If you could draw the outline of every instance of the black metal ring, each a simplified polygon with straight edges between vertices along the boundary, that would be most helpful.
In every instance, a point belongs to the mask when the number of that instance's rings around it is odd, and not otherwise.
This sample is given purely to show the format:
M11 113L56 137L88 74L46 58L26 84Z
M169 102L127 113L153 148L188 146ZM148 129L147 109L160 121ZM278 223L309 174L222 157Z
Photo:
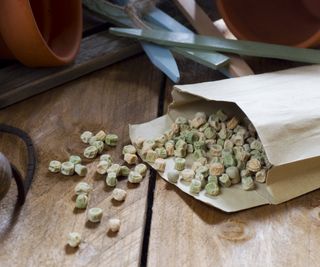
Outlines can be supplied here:
M18 191L18 200L21 205L24 204L26 197L28 191L31 185L33 178L36 166L36 160L35 151L32 140L28 134L22 130L18 128L4 124L0 123L0 132L2 132L18 136L19 137L23 140L27 148L28 160L27 171L25 179L23 179L21 174L16 167L12 164L11 165L12 173L17 185Z

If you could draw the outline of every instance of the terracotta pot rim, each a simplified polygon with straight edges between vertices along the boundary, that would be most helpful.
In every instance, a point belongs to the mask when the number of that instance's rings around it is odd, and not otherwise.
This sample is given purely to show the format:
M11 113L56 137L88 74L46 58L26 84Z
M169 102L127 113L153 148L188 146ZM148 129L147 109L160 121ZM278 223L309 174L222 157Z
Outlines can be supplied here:
M257 39L256 36L245 33L240 30L239 29L232 21L226 10L222 0L217 0L216 4L219 12L221 16L230 30L236 37L238 39L246 40L250 40ZM320 30L318 30L318 31L314 33L308 38L300 42L291 44L293 46L304 48L305 48L313 46L318 45L320 41Z
M40 30L33 12L30 0L14 2L10 2L7 6L19 5L20 9L15 11L21 22L22 21L26 21L19 27L14 27L15 23L18 19L12 16L11 17L7 16L1 20L0 17L0 29L2 37L7 46L15 57L25 65L34 67L43 66L53 66L64 65L71 62L75 57L79 50L82 34L82 9L81 0L72 2L79 5L73 10L75 13L72 18L76 19L70 24L72 28L72 39L73 43L69 42L64 48L59 51L54 51L54 46L52 49L49 44L48 44ZM57 43L60 37L55 36L54 42ZM12 28L16 29L15 34L10 31ZM9 0L0 0L4 2ZM25 44L24 48L21 44ZM34 55L38 52L38 56Z

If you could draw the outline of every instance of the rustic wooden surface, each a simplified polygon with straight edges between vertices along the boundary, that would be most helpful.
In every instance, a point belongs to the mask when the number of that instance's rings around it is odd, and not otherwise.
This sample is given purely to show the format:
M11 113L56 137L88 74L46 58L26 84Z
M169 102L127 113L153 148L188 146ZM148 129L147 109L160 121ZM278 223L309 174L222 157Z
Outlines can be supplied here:
M95 71L139 53L142 51L141 46L136 41L116 37L108 33L108 25L88 11L84 10L84 37L81 43L80 50L75 62L64 67L40 68L35 69L26 67L17 62L1 68L0 63L0 108L8 106L19 101L80 77L91 72Z
M270 267L293 266L319 266L320 257L318 250L320 243L320 190L279 205L268 205L247 210L232 214L228 214L200 202L182 192L174 186L157 177L153 202L153 209L149 242L148 261L148 266L225 266L229 267L266 266ZM179 64L182 68L182 83L200 82L221 79L222 77L199 65L185 60L180 60ZM249 59L250 66L258 73L298 66L298 64L275 60L263 60ZM166 98L164 102L166 107L171 101L172 82L166 81Z
M164 77L143 57L137 57L39 95L0 111L0 121L22 128L29 133L35 142L38 164L34 181L24 206L20 209L15 208L16 188L13 183L8 195L0 203L0 266L139 266L144 228L148 186L148 177L137 187L131 186L123 179L119 184L119 188L125 188L129 191L126 201L120 205L111 201L111 191L106 188L102 177L94 173L94 166L98 163L87 160L90 172L84 179L76 176L70 177L48 173L47 168L50 159L66 160L70 154L80 154L86 146L79 140L79 134L85 130L97 131L103 129L114 132L119 135L121 141L116 149L109 150L117 162L123 162L120 157L122 145L129 143L128 130L128 123L140 123L155 118L157 114L160 86ZM96 225L87 224L85 212L74 212L73 188L78 181L87 181L93 184L94 190L90 197L89 207L99 206L105 210L102 222ZM26 160L23 146L14 137L0 136L0 149L21 169L25 166ZM66 236L69 231L79 231L83 236L85 241L77 251L66 247ZM122 227L117 235L107 234L107 220L112 217L119 217L122 221Z

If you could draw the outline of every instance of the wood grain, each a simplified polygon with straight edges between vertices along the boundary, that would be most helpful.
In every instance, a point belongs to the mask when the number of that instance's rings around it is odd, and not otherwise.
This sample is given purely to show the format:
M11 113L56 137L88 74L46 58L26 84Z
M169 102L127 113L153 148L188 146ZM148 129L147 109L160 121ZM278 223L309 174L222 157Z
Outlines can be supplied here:
M148 266L188 266L247 267L253 266L257 267L306 266L319 266L320 256L317 249L320 245L320 190L316 191L279 205L268 205L232 214L228 214L202 203L187 195L158 176L156 181L148 256ZM199 65L184 61L184 69L182 77L182 83L191 83L219 79L213 73ZM298 66L299 64L276 60L248 59L250 66L258 73ZM171 94L172 84L167 82L166 100L165 105L171 102Z
M133 41L121 39L112 36L107 32L101 32L87 37L82 40L80 51L74 63L66 67L33 69L25 67L17 63L1 69L0 74L0 108L2 108L57 86L80 77L91 72L102 68L129 57L137 54L141 52L140 45Z
M103 177L95 174L96 161L85 160L89 169L88 174L84 179L76 176L68 177L57 174L52 174L47 171L48 162L53 159L66 160L70 154L81 154L85 146L79 139L79 134L85 130L97 131L102 129L119 134L120 144L109 152L117 162L124 162L120 157L122 145L129 143L128 130L128 123L140 123L155 118L157 114L159 90L163 77L148 61L145 57L136 57L34 97L0 111L0 120L23 129L29 133L35 144L38 162L35 178L25 204L21 209L15 208L16 188L12 185L8 194L0 203L0 266L139 266L147 200L148 176L139 186L132 186L122 179L118 184L118 188L125 188L128 192L127 200L120 205L111 201L111 190L106 188ZM80 181L86 181L94 185L94 191L90 196L89 207L97 206L104 209L104 217L99 225L86 224L85 212L74 211L74 185ZM23 171L26 161L24 147L13 137L0 135L0 146L3 153ZM66 237L69 231L79 231L83 236L85 241L78 250L66 247ZM107 232L107 220L112 217L119 217L122 222L120 232L114 235Z

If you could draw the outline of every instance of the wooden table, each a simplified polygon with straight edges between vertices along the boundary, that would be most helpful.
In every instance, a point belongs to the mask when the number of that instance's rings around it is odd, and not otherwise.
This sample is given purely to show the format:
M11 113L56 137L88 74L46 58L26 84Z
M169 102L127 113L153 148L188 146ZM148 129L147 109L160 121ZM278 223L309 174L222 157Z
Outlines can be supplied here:
M111 191L105 187L103 179L94 172L97 161L88 161L89 173L84 179L76 176L68 177L47 172L48 162L52 159L64 160L71 154L80 154L85 147L78 137L83 130L97 131L103 129L117 133L120 138L120 144L109 152L117 162L123 162L121 155L122 146L129 143L128 123L139 123L151 120L163 114L170 100L171 84L144 56L140 55L109 67L9 107L0 111L0 121L19 127L28 132L35 142L38 164L32 188L23 207L16 206L16 186L12 185L8 194L0 203L0 266L178 266L319 266L320 226L320 190L276 206L264 206L231 214L227 214L204 204L183 193L151 172L138 187L132 186L122 179L117 186L128 191L127 200L120 205L111 201ZM95 226L87 224L85 212L77 212L74 208L74 185L81 180L93 184L94 190L90 198L89 207L101 207L104 211L103 221ZM179 60L183 83L222 79L221 75L189 61ZM13 137L0 135L0 148L20 169L25 170L26 157L23 145ZM289 67L288 62L272 60L249 60L250 64L257 73ZM66 246L66 237L69 231L79 231L85 238L79 249L72 249ZM110 234L107 230L107 220L112 217L119 217L122 222L119 234Z

